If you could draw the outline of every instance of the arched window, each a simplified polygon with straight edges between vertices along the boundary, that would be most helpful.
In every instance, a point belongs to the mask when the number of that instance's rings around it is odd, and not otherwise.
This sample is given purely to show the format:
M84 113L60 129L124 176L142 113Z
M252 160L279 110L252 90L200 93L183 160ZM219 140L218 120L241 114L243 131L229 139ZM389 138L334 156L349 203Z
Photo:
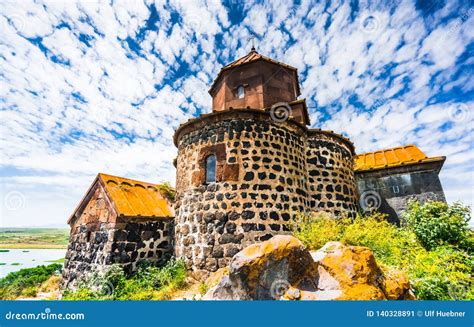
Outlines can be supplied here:
M244 85L243 87L242 85L238 87L237 90L237 94L239 99L241 99L245 97L245 90Z
M216 156L214 155L209 155L206 159L206 171L205 169L206 175L206 183L212 183L216 182Z

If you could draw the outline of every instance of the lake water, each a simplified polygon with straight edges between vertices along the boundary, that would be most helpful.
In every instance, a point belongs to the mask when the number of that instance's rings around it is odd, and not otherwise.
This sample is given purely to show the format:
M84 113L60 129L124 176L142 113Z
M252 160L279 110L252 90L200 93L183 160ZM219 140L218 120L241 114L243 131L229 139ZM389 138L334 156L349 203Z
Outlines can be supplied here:
M48 265L53 263L48 261L58 260L65 257L66 249L11 249L6 252L0 252L0 278L5 277L8 273L20 270L24 268L30 268L42 265ZM11 265L18 263L20 265Z

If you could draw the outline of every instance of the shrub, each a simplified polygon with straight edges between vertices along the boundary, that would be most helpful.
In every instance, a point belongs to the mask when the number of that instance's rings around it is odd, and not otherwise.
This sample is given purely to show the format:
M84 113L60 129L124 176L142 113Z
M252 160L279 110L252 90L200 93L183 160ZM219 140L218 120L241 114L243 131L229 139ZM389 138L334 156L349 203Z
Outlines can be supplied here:
M329 241L340 239L342 235L346 221L342 219L333 219L326 213L322 212L311 216L300 215L292 226L295 236L303 242L307 246L312 249L317 249L321 247Z
M14 299L20 296L35 296L39 286L53 275L59 273L62 267L62 264L52 264L44 267L44 265L32 268L27 268L14 272L10 273L5 277L0 279L0 299Z
M175 200L176 192L169 182L164 182L159 187L161 192L169 199L173 201Z
M95 274L81 283L76 291L66 290L63 294L63 299L68 300L159 300L171 298L173 292L181 288L184 284L186 276L186 270L184 261L172 258L163 267L156 267L149 263L141 263L138 268L137 272L133 275L127 278L120 265L113 265L102 274L100 275Z
M415 293L419 299L430 300L470 300L474 299L474 293L471 274L473 268L472 259L467 252L448 246L444 246L428 251L423 248L419 248L415 251L411 251L410 259L402 267L407 273L411 281Z
M408 228L412 230L425 248L430 249L443 244L450 244L464 246L468 244L470 236L472 237L468 224L470 217L470 208L462 205L459 202L449 205L443 202L429 202L422 204L416 201L410 201L404 216Z
M318 249L329 241L339 241L348 245L364 246L368 247L373 251L379 265L386 268L395 268L406 272L412 284L413 289L418 299L433 300L464 299L474 299L474 293L471 281L471 274L474 267L471 254L465 250L448 244L431 249L426 249L411 229L403 227L399 228L384 220L383 216L379 214L360 216L352 220L348 219L335 220L324 214L318 214L312 217L302 217L294 227L294 235L300 239L303 243L311 249Z

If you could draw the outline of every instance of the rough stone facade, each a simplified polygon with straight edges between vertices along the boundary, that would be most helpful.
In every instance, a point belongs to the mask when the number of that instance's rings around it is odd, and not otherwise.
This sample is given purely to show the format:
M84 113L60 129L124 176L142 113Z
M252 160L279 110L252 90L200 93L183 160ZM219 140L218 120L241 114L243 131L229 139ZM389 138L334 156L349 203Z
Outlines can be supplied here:
M101 184L98 177L91 188L89 193L84 200L84 206L77 212L79 213L71 223L71 229L68 247L66 254L63 275L63 282L66 287L74 288L78 281L85 279L95 273L99 273L112 264L120 264L126 273L130 273L136 269L138 263L142 260L157 262L165 260L173 255L174 229L174 220L169 218L124 217L117 214L112 201Z
M336 216L344 216L353 217L357 214L358 192L354 179L353 160L353 146L348 140L330 132L315 130L310 130L308 134L307 143L307 168L309 176L310 204L310 208L315 211L321 210L332 213Z
M206 274L228 265L230 258L247 245L268 239L277 234L286 234L290 232L290 225L296 216L314 210L323 210L338 215L346 214L353 217L357 209L357 195L352 167L353 148L349 141L333 133L316 130L308 131L303 125L291 120L280 123L272 121L268 112L248 109L242 109L215 113L181 126L174 137L178 147L175 216L176 224L176 255L185 258L189 267L195 270L197 274ZM216 183L205 184L205 158L211 154L217 157Z
M432 162L388 169L371 171L356 172L356 179L361 195L361 201L365 202L365 194L375 194L377 197L375 205L377 210L388 215L388 220L398 225L403 220L403 212L406 210L409 200L415 199L422 203L429 201L446 201L442 186L438 176L438 173L441 168L442 162Z

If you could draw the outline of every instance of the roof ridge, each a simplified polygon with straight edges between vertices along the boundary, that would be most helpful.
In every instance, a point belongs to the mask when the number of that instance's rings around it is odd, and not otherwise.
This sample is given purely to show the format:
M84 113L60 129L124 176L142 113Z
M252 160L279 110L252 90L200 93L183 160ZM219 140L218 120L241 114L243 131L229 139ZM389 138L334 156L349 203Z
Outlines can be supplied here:
M357 154L356 156L365 155L367 155L371 153L381 152L392 151L398 149L402 149L404 150L409 147L413 147L420 151L426 157L427 157L426 155L417 145L413 144L406 144L408 145L403 145L391 147L388 148L371 151L369 151Z
M253 48L250 52L243 56L234 60L228 64L222 67L220 71L225 70L233 66L236 66L244 64L255 61L261 59L268 61L272 63L281 65L288 68L295 70L297 70L297 68L272 58L264 55L258 52L254 49ZM252 57L252 56L255 57L250 60L247 61L243 59L248 59Z
M135 182L137 184L144 184L153 186L158 187L158 186L162 186L164 184L159 184L147 182L129 178L113 175L102 173L98 173L99 176L105 181L106 181L104 177L110 177L125 181Z

